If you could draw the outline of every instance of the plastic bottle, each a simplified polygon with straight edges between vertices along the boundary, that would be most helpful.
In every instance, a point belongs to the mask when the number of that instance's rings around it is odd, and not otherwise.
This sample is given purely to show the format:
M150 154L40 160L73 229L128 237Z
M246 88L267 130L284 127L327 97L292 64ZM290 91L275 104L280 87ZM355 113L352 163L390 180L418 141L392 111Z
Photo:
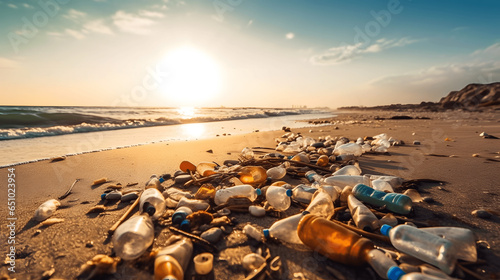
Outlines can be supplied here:
M318 189L313 196L313 198L311 202L307 208L306 207L306 211L314 215L316 215L324 218L329 219L334 215L334 207L333 202L330 195L325 191L321 189Z
M263 237L263 235L262 231L259 230L253 226L249 224L248 224L244 226L243 231L246 235L258 241L261 241Z
M189 208L194 212L199 211L203 211L207 210L210 206L207 202L203 200L189 199L185 197L182 197L179 201L176 207L177 208L183 207L184 206Z
M369 185L370 181L369 176L365 175L364 176L358 175L335 175L337 176L332 176L328 177L323 180L323 184L331 185L335 185L341 187L350 186L354 186L357 184L365 184Z
M386 182L393 188L397 188L401 187L404 180L402 178L394 176L390 176L386 175L382 176L376 175L370 175L370 179L372 182L372 188L373 186L373 182L376 180L381 180Z
M354 232L349 230L342 226L334 223L326 219L313 215L306 215L300 221L298 225L297 232L300 239L305 245L336 262L352 265L361 265L367 262L368 258L368 254L374 247L372 242L368 239L362 237Z
M361 156L363 152L361 145L354 143L347 143L342 145L341 145L338 147L336 147L333 153L337 156L344 154L351 154L357 157Z
M184 238L160 250L157 255L155 261L154 266L154 270L155 280L163 280L167 279L172 280L184 280L184 273L188 266L192 256L193 248L192 242L188 239Z
M426 228L420 228L420 230L439 236L453 243L454 248L457 248L457 258L460 259L471 262L477 262L477 252L475 239L474 234L471 230L463 228L455 227L428 227Z
M260 166L246 166L242 168L238 171L239 178L244 184L259 184L265 182L267 179L267 170Z
M196 170L202 177L206 177L212 175L216 173L215 170L216 164L211 162L201 162L196 166Z
M352 194L348 196L348 206L352 217L357 227L366 231L371 232L378 228L379 228L379 221L377 217L362 203L358 200L357 200Z
M452 273L455 266L456 258L456 253L451 242L436 235L426 232L414 227L406 225L399 225L393 228L387 225L383 225L380 230L382 234L389 236L393 246L400 251L408 254L421 260L436 266L448 274Z
M316 165L321 166L323 167L328 166L329 162L329 157L326 155L321 155L317 160Z
M177 208L173 215L172 216L172 224L179 224L186 219L187 216L193 213L193 212L189 207L183 206L178 208Z
M291 203L292 190L290 189L286 189L280 186L270 185L266 192L266 198L270 205L278 211L284 211L288 209L290 207Z
M51 199L41 204L36 210L34 215L34 219L37 221L42 221L46 219L52 215L60 205L60 202L55 199Z
M301 202L299 203L309 204L311 201L314 193L319 189L316 188L308 187L305 185L301 184L297 186L292 190L292 198L296 201Z
M113 249L120 258L127 260L132 260L137 258L142 255L153 242L154 238L154 226L150 216L146 213L132 217L119 226L114 233L112 239L113 245Z
M297 227L300 221L304 216L308 216L308 211L303 212L283 219L277 221L268 229L264 229L263 232L265 238L273 237L285 242L297 244L302 244L302 242L297 234Z
M386 206L388 210L397 213L405 215L411 212L412 206L412 202L411 198L407 196L402 194L392 193L387 193L380 191L374 190L374 189L363 184L358 184L353 188L352 193L356 198L372 205L379 206Z
M381 251L376 249L369 251L367 260L370 265L381 278L386 279L390 279L390 277L398 277L401 275L405 274L397 265L394 261Z
M268 169L266 173L268 175L266 176L270 178L273 180L278 180L283 178L286 174L286 169L283 163L282 165L281 165Z
M246 159L249 160L254 158L254 152L251 148L247 147L246 147L241 151L241 155Z
M361 173L361 171L359 167L352 165L346 165L332 174L332 176L345 175L360 175Z
M334 202L339 198L340 194L339 190L341 189L339 188L334 186L326 185L321 185L317 188L322 190L329 194L332 200L332 202Z
M158 189L154 188L150 188L145 190L140 197L139 203L140 207L139 209L140 213L153 211L154 215L152 217L153 221L154 220L158 219L164 212L166 208L165 200L162 194Z
M351 186L347 186L345 187L344 187L340 195L340 199L341 205L345 205L347 204L347 200L350 194L351 196L353 187Z
M387 181L378 179L376 180L371 181L371 187L376 190L386 192L394 192L394 191L391 185L390 185Z
M162 188L160 180L157 176L158 175L153 174L150 178L146 184L146 189L153 188L160 189ZM165 180L161 181L163 182ZM160 178L162 179L164 178Z
M230 197L237 196L244 196L248 198L252 201L254 201L257 197L257 196L261 194L261 190L260 189L256 189L250 185L239 185L232 187L218 190L215 194L215 196L214 201L216 205L219 205L225 203Z
M309 182L317 182L321 184L322 181L323 183L324 178L316 173L314 170L311 170L305 173L305 177L307 178Z
M310 160L308 156L306 155L308 154L303 153L299 153L297 154L290 159L293 161L303 162L306 163L310 163Z

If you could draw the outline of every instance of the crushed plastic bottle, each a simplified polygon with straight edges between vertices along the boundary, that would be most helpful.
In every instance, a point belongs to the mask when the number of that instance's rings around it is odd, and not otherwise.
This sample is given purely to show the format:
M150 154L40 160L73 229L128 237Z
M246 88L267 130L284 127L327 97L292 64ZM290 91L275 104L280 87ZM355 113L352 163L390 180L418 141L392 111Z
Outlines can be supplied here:
M308 187L305 185L301 184L297 186L292 190L292 198L296 201L301 203L308 204L311 202L313 195L318 189L316 188Z
M425 228L420 228L420 230L439 236L449 241L453 244L454 248L457 248L457 258L460 259L471 262L477 262L477 252L475 239L474 234L471 230L463 228L455 227L427 227Z
M173 215L172 216L172 224L181 224L181 222L185 220L187 216L193 213L193 212L189 207L183 206L178 208L177 208Z
M342 226L320 217L313 215L305 215L300 221L297 228L297 233L300 239L305 245L336 262L352 265L362 265L368 261L368 253L375 248L373 243L368 239L362 237L354 232L349 230Z
M363 154L363 150L361 146L361 145L354 143L345 143L347 144L343 144L335 148L333 154L337 156L345 154L351 154L357 157L361 156Z
M379 227L379 221L377 217L362 203L358 200L357 200L352 194L348 196L348 206L355 224L359 228L365 231L372 232Z
M273 180L278 180L283 178L286 174L286 164L281 164L281 165L268 169L266 173L268 175L266 176L270 178ZM287 161L286 163L288 163Z
M375 190L367 185L362 184L358 184L353 188L352 193L357 199L375 206L386 206L387 209L393 212L405 215L411 212L412 206L412 202L411 198L407 196L402 194L392 193L387 193L380 191Z
M330 195L325 191L321 189L318 189L313 196L311 203L309 205L306 209L306 211L314 215L328 219L330 219L334 214L334 207L333 202Z
M390 279L390 277L399 276L405 273L399 268L395 262L384 253L379 250L375 249L368 252L368 262L370 265L381 278L386 279Z
M380 230L382 234L389 236L392 244L395 248L404 253L408 254L421 260L436 266L448 274L452 273L455 266L456 258L456 250L454 250L453 244L449 241L436 235L426 232L414 227L406 225L399 225L393 228L387 225L383 225Z
M160 250L157 255L154 264L154 274L155 280L163 280L167 279L176 280L184 280L184 274L190 262L193 250L193 244L188 238L184 238Z
M265 238L273 237L285 242L297 244L302 244L302 242L297 234L297 227L301 219L309 213L305 210L304 212L276 221L269 229L263 229L263 234Z
M359 167L352 165L347 165L338 170L333 173L332 176L345 175L360 175L361 173L361 171Z
M50 217L56 211L57 207L61 205L59 201L55 199L51 199L41 204L36 210L34 215L34 219L37 221L42 221Z
M210 206L211 205L207 202L203 200L191 199L185 198L187 197L182 197L181 199L176 206L177 209L184 206L189 208L194 212L199 211L203 211L207 210Z
M142 255L153 242L154 238L154 226L150 216L146 213L132 217L119 226L114 233L112 239L113 245L113 249L120 258L127 260L132 260L137 258Z
M248 160L249 160L253 159L255 155L253 150L251 148L247 147L245 147L241 152L241 156Z
M330 185L335 185L341 187L350 186L354 186L358 184L364 184L369 185L370 183L370 177L366 175L360 176L362 175L339 175L335 176L331 176L324 179L322 183Z
M145 189L140 198L139 204L140 206L139 210L141 214L142 212L154 213L151 218L154 220L158 219L164 212L166 208L165 200L162 194L158 189L154 188Z
M246 166L242 168L241 168L238 173L240 181L245 184L259 184L265 182L267 179L267 170L260 166Z
M239 196L244 196L248 198L252 201L254 201L257 197L257 196L261 195L261 191L260 189L256 189L250 185L240 185L232 187L218 190L215 195L214 201L216 205L219 205L225 203L230 197Z
M381 175L370 175L370 180L372 180L372 184L373 186L373 181L378 180L384 181L388 183L393 189L401 187L404 180L402 178L394 176L385 175L379 176Z
M272 186L269 186L266 192L266 198L268 202L272 207L278 211L284 211L288 209L290 207L291 203L292 190L290 189L285 189L284 187L280 186L270 185Z

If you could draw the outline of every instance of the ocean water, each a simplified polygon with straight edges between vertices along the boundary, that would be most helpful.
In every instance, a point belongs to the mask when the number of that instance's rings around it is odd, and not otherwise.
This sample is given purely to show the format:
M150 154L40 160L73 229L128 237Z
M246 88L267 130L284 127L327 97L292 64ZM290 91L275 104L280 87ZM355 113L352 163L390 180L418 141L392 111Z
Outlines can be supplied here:
M257 130L264 131L277 130L284 126L295 128L309 126L304 120L329 117L334 116L334 112L328 109L234 108L159 108L91 107L68 107L0 106L0 167L8 166L45 159L56 156L71 155L166 141L201 139L224 134L238 134L247 133Z

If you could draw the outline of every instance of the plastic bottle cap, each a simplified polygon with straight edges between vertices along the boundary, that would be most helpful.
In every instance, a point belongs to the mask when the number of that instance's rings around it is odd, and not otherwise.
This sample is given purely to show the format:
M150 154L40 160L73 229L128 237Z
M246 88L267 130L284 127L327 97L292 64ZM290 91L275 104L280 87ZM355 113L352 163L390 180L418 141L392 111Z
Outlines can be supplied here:
M153 216L155 214L156 210L154 206L147 202L145 203L144 203L143 207L145 208L145 212L149 214L149 216Z
M166 180L162 177L160 177L159 180L160 183L162 183Z
M107 193L103 193L101 196L101 200L105 200L106 194Z
M303 210L302 215L306 215L311 213L308 211L304 211Z
M256 193L257 195L261 195L262 193L261 189L256 189Z
M264 229L263 232L265 238L269 238L270 235L269 230L270 229Z
M402 275L406 274L402 269L397 266L391 266L387 272L387 276L389 280L398 280L400 279Z
M194 257L193 261L195 266L195 270L197 274L201 275L205 275L211 272L213 268L213 255L210 253L202 253Z
M180 223L179 229L180 228L182 230L186 231L190 230L190 221L186 219L184 220Z
M389 236L389 232L392 228L392 227L386 224L385 224L381 226L380 231L383 235L388 236Z
M182 212L175 212L172 216L172 223L175 224L180 224L184 221L186 217L186 213Z
M293 193L291 189L287 189L286 191L286 195L289 197L291 197Z

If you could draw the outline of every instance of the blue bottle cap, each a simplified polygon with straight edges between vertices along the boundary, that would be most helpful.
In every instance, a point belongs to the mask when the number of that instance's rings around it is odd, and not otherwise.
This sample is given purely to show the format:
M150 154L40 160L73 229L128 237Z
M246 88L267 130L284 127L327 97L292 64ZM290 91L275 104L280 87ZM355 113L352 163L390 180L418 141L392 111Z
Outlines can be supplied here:
M389 233L392 228L392 227L386 224L385 224L381 226L380 231L383 235L388 236L389 236Z
M175 224L180 224L185 220L186 216L187 216L185 212L175 212L172 216L172 223Z
M406 274L402 269L397 266L391 266L387 272L387 276L389 280L399 280L402 276L402 275Z
M256 189L256 194L259 195L263 194L262 193L261 189L256 188L258 189Z
M263 232L265 238L269 238L270 235L269 230L270 229L264 229Z
M181 222L179 227L181 230L188 231L190 230L190 221L186 219Z
M286 195L289 197L291 197L293 193L291 189L287 189L286 191Z
M162 183L166 180L162 177L160 177L159 180L160 183Z
M101 196L101 200L105 200L105 198L107 194L105 193L104 192Z
M147 205L144 205L145 209L145 212L149 214L149 216L153 216L155 214L156 210L154 206L150 204L149 205L145 206Z

